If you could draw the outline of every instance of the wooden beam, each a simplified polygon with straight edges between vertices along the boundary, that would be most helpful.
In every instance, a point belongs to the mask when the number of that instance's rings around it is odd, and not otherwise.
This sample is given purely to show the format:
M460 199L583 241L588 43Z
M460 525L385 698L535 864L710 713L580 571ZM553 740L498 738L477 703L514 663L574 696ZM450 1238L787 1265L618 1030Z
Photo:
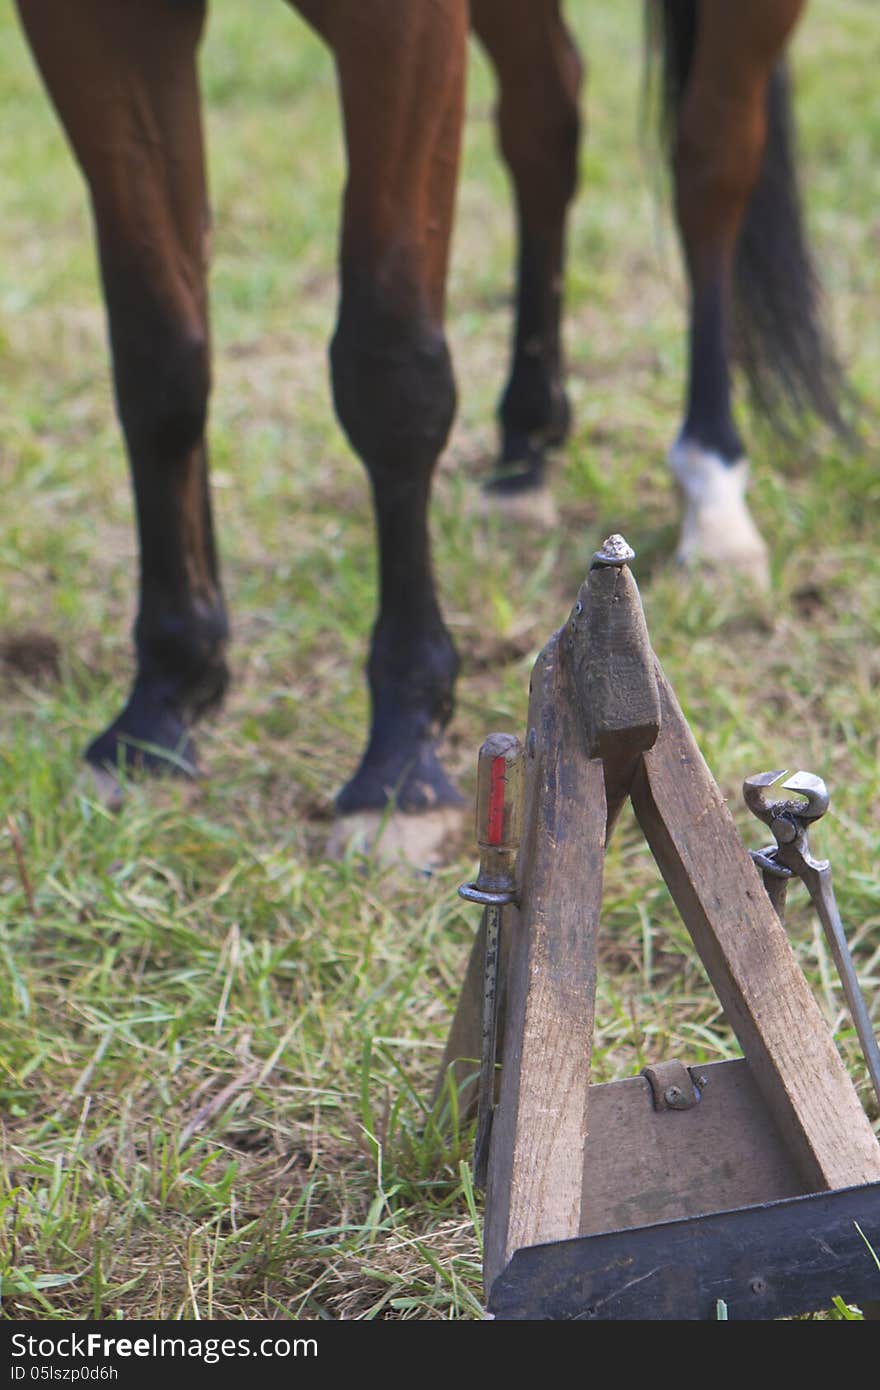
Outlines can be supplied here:
M434 1106L442 1098L449 1083L449 1073L452 1068L452 1080L458 1094L458 1104L461 1123L465 1124L476 1115L478 1098L481 1043L481 1015L485 950L485 924L481 918L468 960L464 981L448 1036L442 1060L435 1083L432 1099Z
M688 1109L655 1109L651 1087L643 1075L591 1087L589 1099L589 1130L583 1162L584 1197L581 1218L581 1234L624 1229L804 1195L805 1187L790 1152L781 1139L745 1060L741 1058L689 1068L701 1081L699 1102Z
M500 1098L493 1122L486 1205L484 1258L486 1289L520 1246L575 1236L579 1233L587 1098L594 1017L597 933L601 896L606 811L602 762L589 758L581 731L583 716L560 663L558 633L543 650L534 670L528 722L525 815L519 875L520 909L513 910Z
M636 580L627 566L600 565L592 568L582 586L568 623L560 632L561 660L571 667L571 684L583 718L589 756L602 759L605 769L606 795L608 821L606 839L629 792L630 785L640 754L655 743L661 723L654 659Z
M628 795L633 773L643 750L651 746L658 735L660 716L654 659L637 584L628 566L594 566L582 584L567 623L550 640L559 669L555 677L557 696L569 706L567 736L571 750L581 749L587 757L603 759L607 813L606 839ZM477 1106L485 936L482 926L477 932L434 1091L435 1103L447 1081L448 1069L453 1066L462 1120L474 1117ZM499 1040L503 1039L504 989L510 932L507 920L503 933L499 985Z
M798 965L783 928L763 888L759 873L742 843L730 813L702 757L676 699L658 664L657 671L661 705L661 731L654 747L646 752L633 782L632 798L637 818L771 1112L813 1192L880 1180L880 1149L818 1005Z

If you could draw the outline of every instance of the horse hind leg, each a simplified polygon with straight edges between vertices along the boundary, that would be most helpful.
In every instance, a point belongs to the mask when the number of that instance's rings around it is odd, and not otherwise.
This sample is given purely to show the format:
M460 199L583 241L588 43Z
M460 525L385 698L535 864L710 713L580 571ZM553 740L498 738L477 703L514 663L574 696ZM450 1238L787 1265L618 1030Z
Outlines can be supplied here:
M87 180L92 201L109 324L117 407L126 443L135 494L140 548L140 590L135 632L137 668L131 694L121 713L86 751L93 768L114 771L121 763L151 770L196 770L196 751L188 727L201 712L221 697L228 678L224 658L227 628L213 536L204 434L210 375L205 273L207 211L195 59L205 8L200 2L177 7L150 0L82 0L75 6L58 6L50 0L20 0L21 16L41 72Z
M530 517L535 517L535 492L544 484L547 450L563 442L570 428L570 405L565 391L560 329L566 214L576 188L580 129L579 95L583 66L561 15L559 0L471 0L471 23L495 67L499 89L498 126L501 150L511 175L515 199L518 242L516 308L510 376L500 402L501 454L497 469L487 488L495 499L509 504L520 497Z
M683 494L684 512L678 554L680 562L750 574L760 587L768 582L767 550L748 509L745 496L749 465L731 411L730 342L735 261L740 233L762 169L768 137L768 87L787 40L803 6L803 0L751 0L733 7L724 0L693 0L690 6L662 4L667 27L667 54L677 78L678 96L673 149L676 207L690 289L689 374L685 419L670 453L670 465Z
M336 412L371 481L379 548L379 608L367 667L372 706L369 742L358 769L337 798L340 812L380 812L391 803L402 811L419 812L460 805L460 797L439 761L436 740L450 716L458 659L440 612L430 560L428 512L432 475L455 414L455 388L443 326L443 301L462 121L466 31L465 6L457 0L409 6L379 0L368 6L346 6L337 24L327 26L339 70L349 168L343 212L339 317L330 352Z

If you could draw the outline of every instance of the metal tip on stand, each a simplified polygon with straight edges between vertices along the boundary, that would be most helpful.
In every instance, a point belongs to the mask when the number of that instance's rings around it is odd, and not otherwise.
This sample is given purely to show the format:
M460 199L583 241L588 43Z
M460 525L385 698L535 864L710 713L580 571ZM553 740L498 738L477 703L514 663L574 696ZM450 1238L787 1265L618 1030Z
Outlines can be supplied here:
M590 569L602 566L620 566L630 563L635 557L635 551L631 548L622 535L614 533L604 541L601 549L594 553L591 562Z

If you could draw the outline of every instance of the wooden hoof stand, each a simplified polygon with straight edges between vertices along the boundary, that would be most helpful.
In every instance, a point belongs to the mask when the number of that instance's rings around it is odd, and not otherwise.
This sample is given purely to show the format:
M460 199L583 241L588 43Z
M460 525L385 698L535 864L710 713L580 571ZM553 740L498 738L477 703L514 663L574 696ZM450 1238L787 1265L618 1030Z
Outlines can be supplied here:
M484 1280L489 1314L508 1319L765 1319L827 1308L836 1295L876 1316L880 1274L870 1248L880 1252L880 1147L759 876L653 652L625 543L614 537L595 558L567 623L546 644L534 666L525 742L495 735L481 750L478 819L482 875L462 893L487 904L448 1041L438 1088L452 1070L466 1112L481 1108L476 1173L486 1181ZM608 835L627 796L742 1049L743 1059L690 1068L675 1060L660 1062L637 1077L605 1085L589 1085L604 852ZM503 802L521 781L521 805ZM473 1075L481 1057L481 1087Z

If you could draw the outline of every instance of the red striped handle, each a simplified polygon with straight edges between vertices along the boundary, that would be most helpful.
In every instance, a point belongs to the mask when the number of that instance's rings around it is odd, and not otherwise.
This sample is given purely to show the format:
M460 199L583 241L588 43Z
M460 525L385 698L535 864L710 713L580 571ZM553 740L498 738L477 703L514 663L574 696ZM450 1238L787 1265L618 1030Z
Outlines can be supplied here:
M492 734L483 744L479 752L476 818L476 837L481 850L499 852L515 851L519 844L520 830L524 751L520 740L512 734Z

